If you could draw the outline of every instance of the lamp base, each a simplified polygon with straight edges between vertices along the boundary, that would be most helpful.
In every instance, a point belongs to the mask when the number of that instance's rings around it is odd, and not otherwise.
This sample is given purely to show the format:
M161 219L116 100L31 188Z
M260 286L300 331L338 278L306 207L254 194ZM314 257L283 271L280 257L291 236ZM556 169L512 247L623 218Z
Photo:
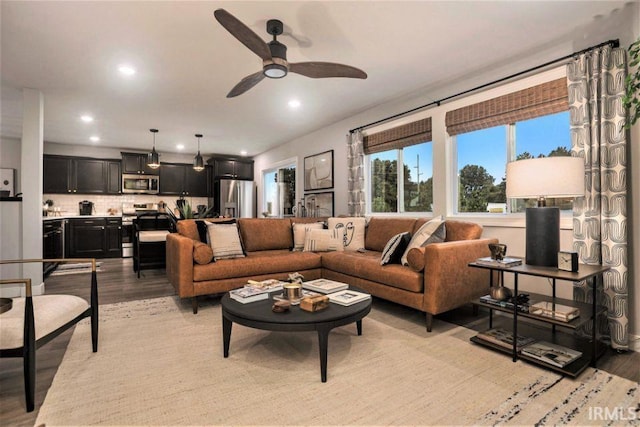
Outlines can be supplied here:
M536 207L536 208L526 208L526 251L525 262L530 265L552 267L557 267L557 256L560 246L560 210L556 207Z

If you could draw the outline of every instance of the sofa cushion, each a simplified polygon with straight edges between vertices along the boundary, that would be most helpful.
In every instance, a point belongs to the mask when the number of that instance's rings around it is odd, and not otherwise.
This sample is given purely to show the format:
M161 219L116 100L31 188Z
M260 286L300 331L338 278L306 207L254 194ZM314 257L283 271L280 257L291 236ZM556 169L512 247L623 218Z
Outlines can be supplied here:
M443 242L445 238L446 232L444 219L441 217L434 218L422 225L414 234L401 260L402 265L408 265L407 258L408 252L413 248L425 246L431 243L436 243Z
M410 234L411 233L405 232L396 235L392 237L386 245L382 252L380 263L381 265L394 264L398 264L405 250L411 239Z
M399 264L391 264L384 266L380 266L380 261L381 253L376 251L368 251L364 253L346 251L341 253L335 252L322 253L322 261L323 269L333 270L348 275L384 284L393 287L413 292L422 292L424 285L423 275Z
M312 223L292 223L293 231L293 240L294 244L293 249L295 251L302 251L304 248L305 239L307 230L316 229L323 229L325 225L321 222L316 222Z
M208 224L208 235L209 243L213 251L214 259L217 261L221 259L245 257L244 252L241 244L237 224Z
M309 252L344 251L343 242L343 231L340 229L311 229L306 233L303 251Z
M235 259L225 259L204 265L194 265L193 270L193 278L194 282L256 276L260 275L273 274L274 278L285 279L288 274L278 274L321 268L321 255L310 252L292 252L288 250L283 251L272 251L248 252L247 257L241 260Z
M177 232L181 235L192 239L193 240L200 241L200 238L195 220L190 219L188 220L181 220L177 222L176 226Z
M426 247L420 247L418 248L413 248L409 250L407 257L408 266L414 270L414 271L419 272L423 271L425 267L425 253Z
M193 257L194 261L198 264L207 264L212 261L213 257L213 251L211 247L207 244L199 241L193 241Z
M241 218L238 222L244 248L248 252L264 250L286 249L290 250L293 246L293 240L291 223L289 219L281 219Z
M364 247L368 250L382 252L385 246L390 239L397 234L405 232L413 233L413 226L416 222L415 218L386 218L372 217L369 221Z
M446 233L445 241L473 240L478 239L482 236L483 229L482 225L470 222L454 220L456 221L445 221Z
M344 251L357 251L365 248L366 219L363 217L333 217L328 219L328 229L339 229L343 232L344 246Z

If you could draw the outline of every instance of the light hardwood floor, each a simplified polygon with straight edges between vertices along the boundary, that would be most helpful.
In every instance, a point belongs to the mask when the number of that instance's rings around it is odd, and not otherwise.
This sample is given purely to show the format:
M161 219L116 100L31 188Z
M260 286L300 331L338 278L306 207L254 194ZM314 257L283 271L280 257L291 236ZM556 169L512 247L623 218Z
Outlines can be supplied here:
M37 361L35 410L28 414L25 409L22 363L22 359L0 359L0 426L33 426L39 409L42 404L65 352L73 330L72 328L37 351ZM133 271L131 259L105 259L98 274L99 294L99 304L105 304L174 295L173 288L167 279L163 269L143 270L139 280ZM640 353L630 352L620 354L609 350L598 362L598 368L640 383ZM45 280L46 293L61 293L77 295L89 299L90 277L86 274L51 276ZM488 315L481 310L479 316L474 315L470 305L435 317L435 321L442 320L476 329L486 329L487 324L481 320ZM424 315L417 311L382 300L374 299L375 308L395 313L418 322L424 322Z

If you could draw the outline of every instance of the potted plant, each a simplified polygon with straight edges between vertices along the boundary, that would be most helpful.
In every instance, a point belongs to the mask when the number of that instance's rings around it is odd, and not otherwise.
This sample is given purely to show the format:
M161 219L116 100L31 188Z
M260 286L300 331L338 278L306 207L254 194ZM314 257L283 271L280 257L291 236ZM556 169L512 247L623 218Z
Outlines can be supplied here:
M640 36L636 41L631 44L628 49L629 59L629 73L625 81L625 95L623 98L623 104L629 115L629 120L626 126L628 128L635 124L640 118ZM635 72L633 69L635 66Z

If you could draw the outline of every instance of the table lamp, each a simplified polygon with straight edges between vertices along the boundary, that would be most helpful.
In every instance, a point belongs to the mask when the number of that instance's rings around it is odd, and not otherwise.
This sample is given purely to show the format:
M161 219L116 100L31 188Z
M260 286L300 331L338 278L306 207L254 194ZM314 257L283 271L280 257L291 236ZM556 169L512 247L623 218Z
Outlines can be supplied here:
M512 161L507 164L506 179L506 198L537 198L537 207L526 208L526 247L525 260L526 264L537 266L557 267L557 254L560 248L560 209L556 207L546 207L546 198L563 198L584 196L585 182L584 159L577 157L559 156Z

